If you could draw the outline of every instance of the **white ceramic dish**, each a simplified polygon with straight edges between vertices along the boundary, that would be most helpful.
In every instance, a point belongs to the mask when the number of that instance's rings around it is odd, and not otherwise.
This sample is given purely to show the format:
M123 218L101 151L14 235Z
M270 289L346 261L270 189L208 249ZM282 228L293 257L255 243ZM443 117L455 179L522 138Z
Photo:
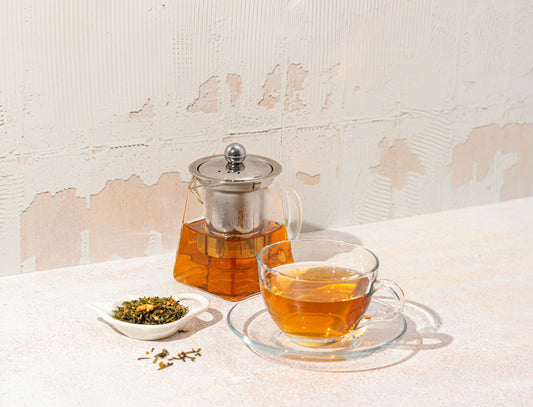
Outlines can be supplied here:
M189 308L188 313L180 319L174 322L158 325L149 325L137 324L121 321L113 317L113 311L125 301L129 301L137 298L132 296L112 302L89 303L87 306L97 312L100 317L106 322L125 335L132 338L142 340L155 340L167 337L177 332L188 320L206 310L209 306L209 300L205 297L201 295L192 293L184 293L171 296Z

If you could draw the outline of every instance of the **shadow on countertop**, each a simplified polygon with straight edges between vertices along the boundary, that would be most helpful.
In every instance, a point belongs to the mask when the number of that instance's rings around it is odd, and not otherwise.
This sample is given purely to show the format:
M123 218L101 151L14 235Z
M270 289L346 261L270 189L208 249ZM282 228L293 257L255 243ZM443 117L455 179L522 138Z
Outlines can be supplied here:
M403 337L389 348L380 353L362 359L359 368L349 371L366 371L377 370L394 366L401 364L413 358L420 352L429 351L443 348L449 345L453 342L453 337L443 332L439 332L442 322L440 317L437 312L425 305L414 301L406 300L403 315L407 323L407 330Z
M189 320L182 330L180 330L173 335L163 339L158 340L160 341L174 341L174 340L187 338L208 327L214 325L219 322L223 319L223 314L215 308L210 307L205 311L201 313L202 319L197 316ZM204 317L209 314L212 317L208 317L206 321Z

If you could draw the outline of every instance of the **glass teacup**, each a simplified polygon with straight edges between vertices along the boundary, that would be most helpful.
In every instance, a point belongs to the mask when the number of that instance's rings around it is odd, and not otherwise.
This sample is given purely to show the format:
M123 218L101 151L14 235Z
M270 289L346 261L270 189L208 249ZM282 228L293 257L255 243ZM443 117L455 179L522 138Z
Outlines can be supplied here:
M257 256L260 289L268 312L280 331L298 344L306 346L322 346L334 344L352 334L354 330L370 324L394 319L402 312L404 305L404 296L400 287L394 282L387 280L377 280L379 261L375 254L361 246L341 241L321 239L302 239L278 242L264 247ZM374 316L365 314L373 296L379 289L388 291L393 300L390 309L384 315Z

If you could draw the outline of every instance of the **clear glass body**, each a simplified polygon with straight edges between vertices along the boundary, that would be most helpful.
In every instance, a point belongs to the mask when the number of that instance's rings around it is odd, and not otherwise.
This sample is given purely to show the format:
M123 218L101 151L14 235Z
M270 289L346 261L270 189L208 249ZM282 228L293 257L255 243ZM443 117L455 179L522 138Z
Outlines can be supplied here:
M249 188L236 189L235 186L219 184L203 185L194 177L189 186L180 239L174 269L174 278L178 281L201 289L231 301L238 301L259 292L256 255L265 246L288 238L280 189L275 182L264 188L257 189Z

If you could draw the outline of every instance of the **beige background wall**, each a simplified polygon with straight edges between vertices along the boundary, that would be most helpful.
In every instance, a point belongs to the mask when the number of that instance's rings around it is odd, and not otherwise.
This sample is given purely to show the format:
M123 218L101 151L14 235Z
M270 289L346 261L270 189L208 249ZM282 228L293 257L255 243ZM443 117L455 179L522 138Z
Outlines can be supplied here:
M503 1L447 0L367 0L133 1L0 0L0 275L174 251L177 245L189 163L196 158L221 152L229 141L241 141L250 153L264 154L280 161L285 168L281 179L302 195L306 230L376 221L533 195L533 2L525 0Z

